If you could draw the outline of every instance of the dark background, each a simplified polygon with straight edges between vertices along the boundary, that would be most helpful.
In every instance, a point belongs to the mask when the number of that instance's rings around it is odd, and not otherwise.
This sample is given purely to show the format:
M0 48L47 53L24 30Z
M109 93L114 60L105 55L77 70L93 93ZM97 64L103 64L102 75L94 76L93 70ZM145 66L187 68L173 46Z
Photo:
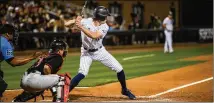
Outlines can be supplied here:
M180 14L181 12L180 16L181 22L180 20L181 26L181 27L194 28L207 28L205 27L212 28L213 26L213 0L180 0L180 11L181 9Z

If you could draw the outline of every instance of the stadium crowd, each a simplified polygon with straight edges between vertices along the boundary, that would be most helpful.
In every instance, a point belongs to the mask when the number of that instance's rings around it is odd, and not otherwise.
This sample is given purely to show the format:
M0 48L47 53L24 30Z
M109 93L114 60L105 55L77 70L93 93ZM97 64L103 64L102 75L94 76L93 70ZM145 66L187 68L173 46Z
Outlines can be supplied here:
M21 30L19 31L30 32L42 32L49 31L56 32L69 31L67 30L66 30L63 24L63 20L66 19L76 16L76 9L68 6L66 7L63 5L59 4L56 2L40 1L35 1L37 2L31 1L22 1L18 2L9 4L8 3L4 4L0 4L0 8L1 10L0 14L2 22L13 24ZM50 15L49 11L55 13L56 16ZM56 18L57 15L60 18Z
M19 0L21 1L17 0L13 1L0 4L0 18L2 23L6 23L13 24L17 27L19 28L20 32L31 32L35 33L40 32L69 32L73 33L78 32L78 30L74 28L68 28L64 26L64 21L68 19L71 19L76 17L80 11L79 12L77 8L65 3L61 3L58 1L50 2L42 0L23 0L25 1ZM130 17L132 18L132 22L127 24L129 24L128 28L124 26L125 22L126 22L120 13L116 14L114 14L107 19L107 23L110 27L109 31L122 30L132 30L145 28L148 29L156 29L161 28L161 22L160 18L153 13L152 15L151 13L151 18L150 22L147 27L136 13L131 13ZM33 37L32 41L32 37L27 40L19 42L23 42L21 47L26 48L26 44L32 44L30 43L25 43L33 41L37 48L48 48L49 44L49 42L54 38L43 38ZM113 44L116 45L121 44L120 41L127 41L124 37L112 36L113 37L108 37L113 40ZM97 6L98 6L98 3L93 0L91 0L91 3L92 7L87 7L92 10ZM70 38L63 38L71 45L69 46L75 46L70 43L69 42L71 41L75 41ZM142 43L142 39L140 40L136 40L137 42ZM136 38L139 39L139 37ZM74 38L77 39L79 38ZM121 43L124 44L126 43Z

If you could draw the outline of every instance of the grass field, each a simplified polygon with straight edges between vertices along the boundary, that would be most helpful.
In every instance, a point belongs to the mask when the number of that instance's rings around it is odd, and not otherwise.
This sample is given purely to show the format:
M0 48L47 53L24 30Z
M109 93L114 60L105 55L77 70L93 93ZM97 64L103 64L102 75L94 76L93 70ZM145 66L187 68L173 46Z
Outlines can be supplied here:
M213 48L214 47L211 46L207 47L200 48L200 47L191 48L175 49L175 51L177 51L172 54L164 54L162 50L158 50L149 52L141 52L129 53L113 54L119 62L123 65L126 75L127 79L143 76L149 75L155 73L178 68L183 67L188 65L192 65L198 63L203 62L205 61L179 61L179 59L207 54L212 54L213 52ZM94 86L108 83L117 81L116 74L116 73L110 70L99 62L93 62L93 63L90 69L89 74L79 85L80 86ZM4 71L5 75L5 79L9 85L8 89L13 89L20 88L19 86L21 77L24 72L33 63L30 63L24 66L17 67L13 68L4 62L1 65L1 69ZM79 56L68 56L65 61L62 69L60 73L66 72L70 72L72 77L76 75L79 67ZM141 56L141 58L137 58L128 60L123 60L123 59L128 57L132 57L135 56ZM153 56L148 56L148 55L152 55Z

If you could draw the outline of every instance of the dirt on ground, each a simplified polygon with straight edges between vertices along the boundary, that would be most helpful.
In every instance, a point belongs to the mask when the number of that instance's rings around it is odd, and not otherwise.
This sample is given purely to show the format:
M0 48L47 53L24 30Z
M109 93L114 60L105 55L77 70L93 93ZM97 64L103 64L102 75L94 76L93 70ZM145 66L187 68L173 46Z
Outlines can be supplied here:
M117 101L130 102L139 101L143 102L147 101L151 101L174 102L179 101L188 102L186 101L193 102L213 102L213 96L212 79L201 83L196 84L193 83L212 77L212 62L213 64L212 57L214 55L205 55L203 56L194 57L183 59L184 60L204 60L205 62L197 64L184 67L171 70L150 75L136 78L127 80L127 87L137 96L137 100L129 100L126 96L122 96L121 93L120 83L119 82L107 84L105 85L87 88L75 88L70 94L69 98L71 102L94 102ZM11 91L7 91L4 95L4 101L9 102L17 95L22 92L20 90L15 90ZM44 95L45 95L45 101L51 100L51 95L49 91L46 91ZM41 97L37 97L38 101L41 101ZM184 86L185 87L178 89L174 89L180 87ZM190 86L186 86L190 84L195 84ZM167 91L170 90L172 91Z

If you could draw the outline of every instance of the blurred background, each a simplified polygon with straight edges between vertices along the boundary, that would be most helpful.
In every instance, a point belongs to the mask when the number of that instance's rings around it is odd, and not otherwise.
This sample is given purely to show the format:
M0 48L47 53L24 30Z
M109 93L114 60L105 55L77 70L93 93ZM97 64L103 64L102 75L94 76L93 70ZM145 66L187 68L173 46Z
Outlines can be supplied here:
M200 43L213 42L213 0L129 0L88 0L84 13L84 17L91 17L93 12L94 8L101 5L107 7L112 15L107 18L107 23L110 28L108 34L105 38L104 45L116 46L121 45L146 45L150 43L153 44L160 44L164 43L165 38L163 33L162 24L163 20L171 12L173 16L174 25L173 42L176 43L186 43L191 42ZM84 4L85 0L0 0L0 15L1 23L6 24L12 24L19 28L20 35L19 40L19 45L15 47L17 51L18 50L41 49L47 49L50 43L53 39L58 38L65 40L69 45L70 48L79 48L81 45L80 32L75 28L70 29L64 26L64 20L72 19L77 17L80 13Z

